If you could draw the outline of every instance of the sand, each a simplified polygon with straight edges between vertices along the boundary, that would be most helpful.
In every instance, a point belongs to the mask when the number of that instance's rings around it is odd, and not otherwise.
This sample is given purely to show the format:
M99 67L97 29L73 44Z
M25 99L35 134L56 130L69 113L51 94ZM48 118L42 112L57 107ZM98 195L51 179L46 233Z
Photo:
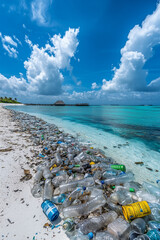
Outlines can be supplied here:
M2 103L0 106L0 207L0 239L3 240L28 240L26 239L32 240L33 239L38 240L42 239L45 240L56 239L54 240L69 239L66 235L61 226L53 229L49 227L45 228L43 227L45 223L50 223L42 211L41 207L42 199L38 199L33 197L30 192L33 181L33 178L29 180L21 181L20 180L24 175L24 169L29 171L34 177L34 171L30 166L34 152L39 150L37 146L35 147L30 140L30 135L26 133L19 132L18 124L12 121L11 114L8 110L2 108ZM61 219L58 219L54 224L62 224Z

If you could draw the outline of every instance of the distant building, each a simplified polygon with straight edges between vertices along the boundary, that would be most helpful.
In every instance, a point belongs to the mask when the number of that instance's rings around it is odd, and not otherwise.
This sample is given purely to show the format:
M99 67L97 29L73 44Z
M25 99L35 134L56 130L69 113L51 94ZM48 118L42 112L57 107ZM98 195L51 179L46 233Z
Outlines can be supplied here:
M61 100L56 101L53 105L58 106L65 106L65 103Z

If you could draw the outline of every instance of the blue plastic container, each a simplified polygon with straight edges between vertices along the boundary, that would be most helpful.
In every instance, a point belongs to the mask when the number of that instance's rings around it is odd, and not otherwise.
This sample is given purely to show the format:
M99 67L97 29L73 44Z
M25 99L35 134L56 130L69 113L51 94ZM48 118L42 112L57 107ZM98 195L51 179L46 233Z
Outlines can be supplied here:
M151 230L147 232L147 236L152 240L160 240L160 232L155 229L153 230Z
M52 202L48 200L45 200L41 205L42 208L44 213L51 222L57 219L59 215L59 211L58 210Z

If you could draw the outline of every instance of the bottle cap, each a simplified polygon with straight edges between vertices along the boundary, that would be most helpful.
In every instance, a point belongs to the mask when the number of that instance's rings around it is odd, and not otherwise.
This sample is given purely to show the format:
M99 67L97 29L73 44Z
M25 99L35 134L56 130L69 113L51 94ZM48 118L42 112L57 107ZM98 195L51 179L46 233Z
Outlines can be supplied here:
M103 181L102 179L101 184L104 184L104 180Z
M160 181L160 180L157 180L156 183L158 184Z
M92 239L94 235L93 234L91 231L90 233L88 233L89 240L90 239Z
M96 163L92 161L91 163L90 161L90 165L94 165Z
M75 167L80 167L80 165L78 164L76 165L73 166Z
M83 190L86 190L86 187L84 185Z
M130 193L131 192L135 192L135 189L133 188L129 188Z
M115 189L115 186L111 186L110 185L111 189Z

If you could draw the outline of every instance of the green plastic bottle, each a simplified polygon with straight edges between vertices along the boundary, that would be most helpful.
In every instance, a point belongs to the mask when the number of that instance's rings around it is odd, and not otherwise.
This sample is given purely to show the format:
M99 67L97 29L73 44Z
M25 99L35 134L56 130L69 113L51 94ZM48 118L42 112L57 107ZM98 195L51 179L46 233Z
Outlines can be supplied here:
M121 165L115 164L116 165L112 164L109 166L113 169L120 170L124 172L126 172L126 168L125 165Z

